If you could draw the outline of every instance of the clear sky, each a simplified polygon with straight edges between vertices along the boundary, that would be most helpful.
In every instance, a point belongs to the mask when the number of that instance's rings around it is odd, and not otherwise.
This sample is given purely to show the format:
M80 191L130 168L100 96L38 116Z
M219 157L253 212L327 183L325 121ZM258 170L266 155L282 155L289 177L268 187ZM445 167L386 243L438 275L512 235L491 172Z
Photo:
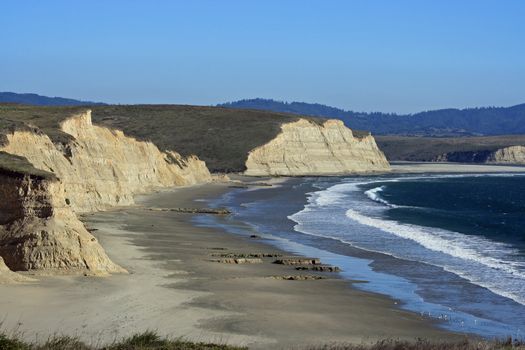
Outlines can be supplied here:
M525 102L525 1L521 0L340 0L237 0L205 0L164 1L160 0L18 1L0 0L0 91L27 92L116 103L161 103L212 104L244 98L260 97L291 101L316 102L359 111L412 112L445 107L506 106Z

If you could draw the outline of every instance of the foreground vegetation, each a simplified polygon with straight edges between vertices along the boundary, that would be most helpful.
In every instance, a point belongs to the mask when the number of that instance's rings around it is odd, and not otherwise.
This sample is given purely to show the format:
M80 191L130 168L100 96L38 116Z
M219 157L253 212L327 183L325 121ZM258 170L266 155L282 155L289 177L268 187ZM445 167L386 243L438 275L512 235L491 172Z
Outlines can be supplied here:
M154 332L148 331L109 345L99 346L88 345L73 337L63 336L52 337L43 343L28 343L15 336L10 336L0 333L0 350L243 350L248 348L217 344L189 342L181 339L170 339L162 338ZM311 347L307 350L525 350L525 343L510 340L504 341L478 341L465 339L464 341L451 343L446 342L440 343L418 340L410 342L397 340L383 340L371 345L333 344Z
M0 334L0 350L244 350L248 348L216 344L191 342L180 339L170 339L162 338L155 333L150 331L134 335L119 342L103 346L94 346L88 345L82 342L77 338L65 336L52 337L43 343L29 343L21 340L15 336L8 336L4 334Z

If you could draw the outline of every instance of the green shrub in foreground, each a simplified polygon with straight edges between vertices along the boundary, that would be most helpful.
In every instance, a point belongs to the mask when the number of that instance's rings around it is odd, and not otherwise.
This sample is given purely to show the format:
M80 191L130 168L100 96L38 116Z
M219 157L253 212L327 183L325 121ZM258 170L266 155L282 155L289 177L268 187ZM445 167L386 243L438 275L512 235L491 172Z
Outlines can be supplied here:
M58 336L50 338L43 344L28 343L20 340L15 336L10 337L0 333L0 350L244 350L248 348L225 345L185 341L181 339L172 340L160 337L157 333L150 331L136 334L128 338L112 344L100 347L94 347L86 345L77 338L66 336ZM525 343L510 340L504 341L479 341L467 339L457 342L433 342L425 340L405 341L386 339L373 344L331 344L309 347L308 350L525 350ZM301 349L294 346L295 350Z
M0 350L246 350L246 347L240 347L216 344L191 342L178 339L173 340L162 338L154 332L150 331L136 334L128 338L110 345L99 347L88 346L77 338L66 336L58 336L50 338L44 343L39 344L23 342L14 336L10 337L4 334L0 334Z

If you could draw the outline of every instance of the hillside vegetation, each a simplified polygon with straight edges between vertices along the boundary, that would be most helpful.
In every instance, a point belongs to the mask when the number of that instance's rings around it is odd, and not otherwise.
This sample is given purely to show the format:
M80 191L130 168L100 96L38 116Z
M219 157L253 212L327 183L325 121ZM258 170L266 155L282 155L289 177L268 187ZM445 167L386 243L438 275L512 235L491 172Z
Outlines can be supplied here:
M265 99L251 99L222 104L221 106L231 108L252 109L291 113L341 119L348 127L353 129L368 130L378 135L445 136L470 136L520 134L525 134L525 104L508 107L497 107L454 109L446 109L427 111L409 115L401 115L390 113L367 113L348 111L324 105L298 102L289 103Z
M162 150L175 150L185 156L194 154L206 162L211 171L227 172L244 170L247 156L249 151L268 142L278 134L282 124L298 120L299 116L289 114L260 111L247 111L214 107L203 107L176 105L149 105L66 107L42 107L15 105L0 105L0 143L5 132L15 129L31 129L35 132L44 132L56 143L68 144L71 137L60 130L60 123L65 119L88 108L92 110L93 123L124 131L128 135L141 140L151 141ZM322 123L324 119L305 117L315 123ZM356 133L361 136L367 133Z
M476 152L482 155L483 153L492 152L505 147L520 145L525 145L525 135L504 135L500 136L474 137L450 137L446 138L428 137L383 136L376 136L375 138L377 143L389 161L436 161L436 158L446 153L461 153Z

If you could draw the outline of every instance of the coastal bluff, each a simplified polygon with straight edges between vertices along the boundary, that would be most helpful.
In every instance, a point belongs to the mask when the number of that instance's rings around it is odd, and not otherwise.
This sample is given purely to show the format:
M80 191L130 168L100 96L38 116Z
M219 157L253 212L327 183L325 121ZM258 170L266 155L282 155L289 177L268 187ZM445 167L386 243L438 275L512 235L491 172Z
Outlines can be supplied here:
M525 146L518 146L512 146L504 147L493 150L463 151L457 151L445 153L434 158L433 161L440 162L457 162L472 163L495 164L508 164L525 165Z
M111 261L99 243L78 218L77 214L102 210L113 206L133 204L133 196L140 193L146 193L160 187L182 186L211 181L211 176L204 163L196 157L183 157L172 151L163 153L151 142L138 141L117 130L113 130L91 124L91 111L85 111L68 117L59 123L59 130L69 136L66 143L55 143L43 130L4 130L4 143L0 147L2 154L2 170L0 174L0 190L3 200L0 204L0 255L11 270L45 273L80 273L101 275L126 271Z
M9 271L28 271L39 274L71 274L104 275L127 272L110 259L100 244L79 219L79 215L133 204L135 195L169 187L193 185L213 181L212 172L236 172L251 175L279 176L336 175L390 170L388 163L371 135L362 132L358 135L338 121L263 112L229 110L222 108L183 106L132 106L38 107L15 105L0 105L0 196L0 256L5 264L0 271L5 281L24 281L23 277Z
M246 175L263 176L294 176L317 175L334 175L369 172L389 171L389 164L382 152L378 148L373 137L368 135L359 138L354 136L353 131L344 126L343 122L338 120L328 120L322 123L316 123L303 119L282 125L280 134L268 143L251 151L246 162Z
M517 135L480 136L468 137L431 137L409 136L375 136L378 145L385 154L389 161L441 162L451 162L481 164L504 165L521 165L525 164L525 135Z

